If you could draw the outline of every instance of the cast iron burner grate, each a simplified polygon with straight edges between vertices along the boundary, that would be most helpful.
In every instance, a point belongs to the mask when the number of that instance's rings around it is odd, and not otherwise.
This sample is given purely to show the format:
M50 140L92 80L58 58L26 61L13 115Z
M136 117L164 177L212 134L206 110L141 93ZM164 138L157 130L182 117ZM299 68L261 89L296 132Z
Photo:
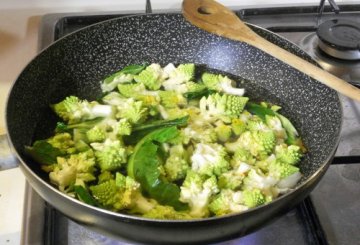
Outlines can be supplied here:
M319 25L317 31L317 35L319 39L319 48L327 54L336 58L348 60L356 60L360 59L360 23L355 22L348 20L341 20L335 19L326 21Z

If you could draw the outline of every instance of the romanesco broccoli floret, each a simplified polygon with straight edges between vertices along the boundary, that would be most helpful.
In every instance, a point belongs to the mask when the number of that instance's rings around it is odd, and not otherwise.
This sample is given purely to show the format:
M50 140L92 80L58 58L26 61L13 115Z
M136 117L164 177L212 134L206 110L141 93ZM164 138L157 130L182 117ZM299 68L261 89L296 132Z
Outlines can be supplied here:
M270 129L265 131L246 131L240 135L240 136L235 142L231 142L225 143L226 149L231 152L235 152L239 149L242 148L250 152L254 156L262 159L268 156L271 152L275 146L276 142L274 133Z
M89 129L86 133L87 138L88 142L92 143L93 142L103 142L106 138L106 131L102 128L98 126L94 126L93 128Z
M275 154L278 161L289 164L294 165L298 163L301 159L302 155L303 155L299 146L295 145L291 145L289 146L285 144L280 144L282 145L277 145L275 149Z
M266 202L266 198L259 189L247 189L243 191L243 202L247 207L251 208L259 206L265 203Z
M115 179L113 173L110 171L103 171L97 176L98 180L98 184L105 182L112 179Z
M73 140L71 134L64 132L66 133L60 133L56 134L52 137L46 140L46 141L54 147L60 150L61 153L65 155L66 154L72 154L76 152L77 151L76 147L76 143Z
M228 157L227 153L222 145L216 143L208 144L202 143L198 143L195 147L194 153L191 157L192 170L200 174L211 176L216 175L218 176L230 169L230 165L227 158Z
M142 215L143 217L148 218L154 219L169 220L188 220L193 218L186 212L181 211L177 211L171 206L161 205L157 204L159 205L156 205L151 209L147 212Z
M232 130L233 133L238 136L246 130L246 125L245 121L239 118L233 118L231 122L231 126Z
M147 90L144 84L142 83L133 83L131 84L120 84L118 87L119 92L124 96L128 98L133 98L137 100L142 101L145 106L156 106L160 103L160 99L159 92L161 91L153 91Z
M213 90L227 94L231 95L242 96L244 95L245 91L243 88L236 88L235 86L235 82L226 76L218 75L210 73L205 72L201 77L202 81L205 85L207 87L212 90Z
M112 179L103 182L97 185L90 186L90 190L95 199L102 205L112 210L117 211L125 209L130 209L135 205L134 200L135 202L135 197L139 192L140 185L136 181L132 179L128 175L127 177L123 176L119 177L117 172L116 180ZM120 181L117 179L124 177L125 179Z
M187 153L182 144L172 146L169 150L169 156L166 160L164 167L167 179L172 182L178 180L184 179L188 170L190 166L188 162L188 158Z
M245 178L244 177L243 184L243 189L255 189L266 190L275 186L278 180L278 179L273 176L269 175L265 175L262 171L254 169L250 169L250 170Z
M232 167L235 168L239 166L241 162L242 163L246 163L250 165L251 165L255 164L256 160L254 156L247 150L242 148L238 148L235 152L232 158L231 163Z
M278 179L282 179L287 177L291 175L300 171L301 170L297 167L293 165L277 161L273 161L273 162L269 164L269 168L268 170L270 175Z
M245 175L240 173L239 174L237 170L231 170L221 174L218 178L218 185L220 189L224 189L239 190L242 184L243 178L244 180Z
M161 99L161 104L166 108L176 108L184 106L187 104L187 101L183 95L175 91L159 91L159 95Z
M272 116L266 115L265 117L265 121L267 125L275 134L277 141L279 144L284 142L284 141L287 137L286 131L282 126L282 124L280 120L277 116Z
M130 135L132 131L132 126L129 122L128 119L124 118L122 119L120 119L120 120L113 124L113 129L116 134L121 136L126 135Z
M72 154L69 158L61 157L57 157L57 164L54 165L52 170L49 174L50 181L58 186L61 191L65 192L67 188L74 184L78 185L82 185L86 182L92 181L96 179L94 175L95 167L95 161L93 153L90 149L89 151L76 154Z
M214 127L207 123L200 123L198 124L192 123L182 130L182 134L184 139L184 143L187 144L191 140L195 142L210 143L215 143L217 140L217 135L215 131Z
M146 67L145 70L141 71L139 74L134 76L134 80L139 83L143 83L148 89L153 90L158 90L162 85L162 84L166 77L166 75L160 65L155 63Z
M133 79L133 75L131 74L126 74L121 71L119 71L104 79L101 83L101 89L103 93L109 92L115 89L118 85L119 84L126 83L130 83Z
M106 139L103 143L91 143L91 147L95 150L95 154L96 160L99 166L102 171L108 170L111 171L120 169L126 162L127 161L127 157L126 150L121 141L117 140Z
M65 121L69 123L75 123L99 117L109 117L113 114L113 110L112 106L108 105L102 105L95 101L89 102L86 100L81 100L75 96L69 96L62 101L56 104L52 105L54 112Z
M248 100L248 98L239 96L229 95L225 94L221 95L218 93L217 93L209 95L210 96L206 97L205 96L200 99L200 103L199 106L202 113L214 116L219 116L223 115L230 116L239 116L243 110Z
M232 213L242 212L248 209L248 207L244 205L243 204L243 196L241 191L233 191L229 189L222 189L220 193L213 198L213 199L209 205L209 210L217 216L220 216Z
M120 93L114 91L107 94L101 99L103 103L110 105L117 106L121 105L126 102L127 98L121 95Z
M193 83L189 83L193 78L195 74L195 65L193 64L182 64L177 67L176 67L172 64L168 64L164 69L164 71L168 74L168 78L162 84L165 90L173 91L177 91L179 93L183 93L181 94L188 92L193 89L195 89L195 87Z
M147 115L148 111L147 108L143 106L143 102L141 101L136 101L132 98L128 98L122 105L117 106L117 110L116 117L120 119L126 118L124 119L126 119L132 124L138 123L145 120L148 114Z
M216 126L215 131L217 135L218 140L222 142L227 142L230 138L232 135L232 130L231 126L221 123Z
M207 177L205 175L201 175L191 170L189 170L183 183L181 187L180 197L179 201L189 204L190 210L189 214L195 218L207 217L209 214L208 205L211 196L219 192L219 189L217 185L217 181L215 176Z

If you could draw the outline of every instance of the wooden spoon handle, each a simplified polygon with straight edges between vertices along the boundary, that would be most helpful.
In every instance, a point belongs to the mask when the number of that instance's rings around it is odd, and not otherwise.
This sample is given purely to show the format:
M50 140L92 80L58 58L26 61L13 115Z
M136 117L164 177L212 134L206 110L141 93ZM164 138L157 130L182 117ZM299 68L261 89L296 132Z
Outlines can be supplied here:
M212 33L234 40L245 42L267 53L285 63L313 78L344 95L349 97L360 102L360 89L314 65L295 55L283 49L261 37L254 32L243 22L236 16L234 12L222 5L212 0L183 0L183 15L192 24Z

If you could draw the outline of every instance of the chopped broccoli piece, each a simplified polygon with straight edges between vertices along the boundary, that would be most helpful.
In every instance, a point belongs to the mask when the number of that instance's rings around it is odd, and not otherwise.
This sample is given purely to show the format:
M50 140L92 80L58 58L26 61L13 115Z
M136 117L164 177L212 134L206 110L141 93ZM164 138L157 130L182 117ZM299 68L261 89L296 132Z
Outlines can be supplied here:
M172 182L178 180L184 179L186 175L187 171L190 167L188 160L187 153L184 148L182 144L172 146L169 151L169 156L166 160L164 167L167 179Z
M92 150L76 154L72 154L69 158L59 157L57 159L57 164L54 165L52 170L49 174L50 182L59 186L60 191L66 191L66 189L75 184L78 185L82 185L86 182L92 181L96 179L94 175L95 167L95 161Z
M256 207L261 205L265 203L266 201L266 199L259 189L254 189L250 190L248 189L243 191L243 201L246 206L250 208Z
M300 171L300 169L298 167L285 163L277 161L273 161L269 166L269 175L270 175L278 179L282 179L287 177L295 173Z
M224 147L222 145L214 143L212 144L198 143L195 147L194 153L191 157L192 166L192 170L201 174L211 176L215 175L219 176L230 168L230 165L227 159L227 154Z
M121 71L119 71L104 79L101 83L101 89L103 93L113 91L118 85L119 84L126 83L130 83L133 79L134 76L130 74L125 74Z
M233 118L231 122L231 127L234 134L238 136L246 130L246 124L243 119L237 118Z
M211 196L219 192L219 187L218 189L216 178L214 175L210 177L206 177L195 172L191 170L189 170L183 183L181 187L180 200L181 201L189 204L190 210L190 215L195 218L206 217L209 215L208 205Z
M124 119L120 119L117 123L113 125L113 128L117 135L130 135L132 131L132 126L126 118L122 118Z
M277 145L275 149L275 154L278 161L289 164L294 165L298 163L301 159L302 155L303 155L299 146L295 145L291 145L289 146L285 144L280 144L282 145Z
M231 170L221 174L218 179L218 185L220 189L224 189L239 190L242 184L243 178L244 180L245 175L240 173L236 170Z
M210 73L204 72L201 78L206 87L210 88L209 89L224 93L226 94L238 96L243 96L245 92L246 91L242 88L236 88L235 86L235 82L226 76L218 75Z
M215 131L217 135L218 140L220 140L222 142L227 142L230 138L232 134L232 130L231 126L221 123L220 125L216 126Z
M186 212L182 211L176 211L172 206L160 205L155 205L155 207L154 207L144 214L142 216L146 218L156 219L167 220L188 220L193 218Z
M232 213L242 212L247 210L248 208L247 206L243 205L243 197L242 192L238 191L233 191L229 189L222 189L220 193L213 198L213 199L209 205L209 210L217 216L220 216Z
M175 68L175 66L171 64L168 65L168 66L163 69L168 73L168 79L165 80L162 84L165 90L175 91L182 94L190 91L191 90L195 89L195 87L193 83L189 83L193 78L195 74L195 65L193 64L182 64Z
M225 95L221 95L218 93L214 93L216 94L212 94L207 97L202 97L200 100L200 109L202 113L211 115L216 116L222 115L233 116L239 116L243 110L249 98L245 97L238 96L223 94Z
M56 104L52 105L54 112L65 121L69 123L75 123L99 117L110 117L113 112L112 106L99 104L98 102L92 101L94 102L89 102L85 100L81 100L75 96L69 96L62 101Z
M91 147L93 147L95 151L95 156L98 164L101 170L104 171L108 170L111 171L120 169L126 162L127 160L126 150L122 144L119 140L113 140L107 139L102 143L91 143Z
M159 91L159 93L161 100L161 104L166 108L176 108L180 106L184 106L187 104L187 100L183 97L183 95L174 91Z
M72 154L76 152L77 150L75 144L75 143L72 138L71 134L67 133L58 133L46 140L46 141L54 147L58 149L61 153L62 154Z
M166 77L163 70L159 64L151 64L144 69L146 70L141 71L139 74L134 76L134 80L139 83L143 83L148 89L153 90L158 90L161 86Z
M128 98L123 104L118 106L117 109L116 117L120 119L124 119L122 118L128 119L129 122L133 124L141 122L145 120L148 114L146 113L148 112L147 108L143 106L143 102L141 101L136 101L132 98Z
M103 142L106 138L106 131L104 129L97 126L94 126L94 127L87 131L86 134L87 138L90 143L95 142Z

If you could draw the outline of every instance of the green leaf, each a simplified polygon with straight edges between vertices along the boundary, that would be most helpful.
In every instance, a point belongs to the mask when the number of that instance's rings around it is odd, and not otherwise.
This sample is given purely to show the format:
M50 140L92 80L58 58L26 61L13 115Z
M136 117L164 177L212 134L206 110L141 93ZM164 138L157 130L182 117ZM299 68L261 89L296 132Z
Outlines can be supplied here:
M30 155L33 159L41 164L49 165L54 164L57 162L57 157L63 155L59 149L54 147L49 143L45 140L39 140L34 142L33 146L25 146L25 152Z
M255 103L249 102L246 105L246 110L247 110L251 113L258 116L264 121L265 121L265 117L266 115L275 116L275 112L274 111L270 109Z
M180 188L175 184L164 181L160 177L158 153L159 147L155 142L164 143L176 137L179 133L176 127L172 126L156 130L145 136L135 147L134 151L129 160L128 167L128 175L139 182L143 191L151 197L159 202L160 204L173 206L177 210L183 210L187 208L187 205L179 201L180 193Z
M79 185L75 185L74 188L75 193L77 194L78 198L79 199L85 203L94 206L99 206L98 202L94 199L94 198L84 187Z
M127 74L137 75L138 74L147 67L147 64L139 65L138 65L134 64L136 65L131 65L124 67L121 71L122 73Z
M132 134L129 136L124 136L123 139L126 144L134 144L136 143L146 135L157 129L166 127L177 126L183 126L187 124L189 118L190 117L186 116L184 117L178 118L170 120L157 120L146 124L136 125L134 126L132 130Z
M204 97L202 96L206 96L206 97L211 94L216 93L216 91L214 90L204 89L204 90L193 92L187 92L183 94L185 98L190 99L188 100Z

